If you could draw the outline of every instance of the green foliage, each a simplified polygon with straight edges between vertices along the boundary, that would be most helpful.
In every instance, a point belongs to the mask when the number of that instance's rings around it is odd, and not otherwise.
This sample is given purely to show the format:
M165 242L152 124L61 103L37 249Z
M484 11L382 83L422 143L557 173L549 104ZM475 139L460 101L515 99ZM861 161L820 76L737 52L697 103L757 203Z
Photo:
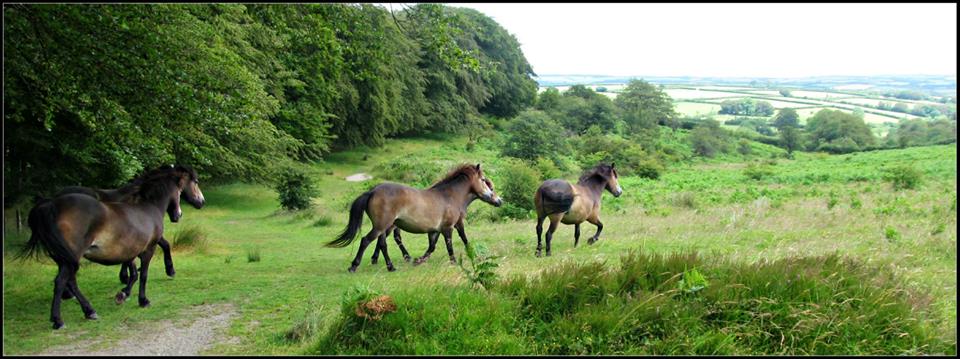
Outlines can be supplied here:
M900 165L886 169L884 172L884 179L890 182L895 190L910 189L916 189L922 182L922 176L921 172L911 165Z
M258 248L251 248L247 250L247 262L249 263L258 262L261 260L260 249Z
M482 244L476 244L477 249L474 249L474 244L469 244L464 248L470 263L470 268L465 267L462 254L459 258L457 262L465 276L472 284L478 284L485 289L489 290L493 288L497 282L497 273L493 270L500 265L495 261L500 257L487 255Z
M746 139L741 139L738 143L737 148L737 152L745 156L749 155L753 152L752 151L751 141L750 141Z
M312 180L304 171L290 168L280 174L276 187L279 196L279 200L282 208L289 210L302 210L312 207L311 198L318 195Z
M790 127L799 128L799 115L795 109L789 108L783 108L778 111L776 115L773 119L771 124L782 132L785 127Z
M730 140L730 136L727 130L721 128L718 122L714 120L708 119L697 125L690 133L689 139L695 153L704 157L713 157L719 153L728 153L731 147Z
M900 234L895 228L891 226L887 226L884 230L884 236L887 240L892 241L898 241L902 238Z
M501 151L503 155L528 160L533 160L539 157L544 157L556 161L560 153L566 153L569 149L562 127L543 112L536 110L527 110L512 120L508 126L505 143Z
M750 179L755 180L759 180L773 176L775 173L774 169L768 165L759 165L755 163L749 163L743 171L744 176Z
M820 150L835 153L846 153L856 151L874 146L876 141L872 132L862 119L842 111L825 109L819 111L807 121L807 130L812 149Z
M683 272L681 278L677 284L677 289L686 294L694 294L708 287L709 284L705 277L695 268Z
M373 167L372 172L379 178L400 183L419 188L424 188L428 187L438 180L453 163L449 163L438 161L427 161L421 160L411 157L405 156L392 161L379 163Z
M564 127L574 133L582 133L592 126L598 126L603 132L611 132L615 130L619 117L616 106L609 97L602 95L583 85L574 85L561 96L556 111L549 112L553 118L558 118Z
M642 80L632 79L616 98L615 103L622 113L629 132L634 133L655 130L657 125L665 125L675 128L679 126L673 106L672 100L661 87L657 87Z
M769 102L763 101L758 101L751 98L743 98L745 99L733 100L725 100L720 104L721 108L719 114L741 115L752 116L769 116L774 114L774 107Z
M785 126L780 130L780 134L779 145L787 151L788 155L792 155L793 151L801 148L802 143L801 134L799 130L793 127L789 126Z
M190 249L202 252L208 247L208 239L207 232L202 227L194 225L188 225L177 230L170 242L172 249Z
M537 169L522 161L509 161L498 169L496 180L498 193L501 197L504 203L501 209L505 216L512 218L523 219L529 217L529 211L535 210L533 198L535 193L541 182L541 175Z
M550 179L554 179L562 177L562 171L558 168L554 162L546 158L542 157L538 157L536 161L536 166L537 170L540 174L540 180L543 181Z
M658 159L648 154L639 144L616 135L604 134L598 126L592 126L582 135L574 141L578 156L577 157L582 168L591 168L602 162L615 164L619 174L623 176L632 176L637 175L647 178L657 179L664 169Z

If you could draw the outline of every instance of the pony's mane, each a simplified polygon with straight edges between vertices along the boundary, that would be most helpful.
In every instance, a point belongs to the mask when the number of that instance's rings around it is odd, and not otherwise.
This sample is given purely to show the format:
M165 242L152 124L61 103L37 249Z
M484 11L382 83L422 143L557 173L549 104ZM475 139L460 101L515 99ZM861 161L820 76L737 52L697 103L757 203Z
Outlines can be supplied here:
M445 175L445 177L430 187L432 189L440 189L454 185L478 173L475 165L467 164L461 164Z
M122 188L126 188L134 186L138 187L133 195L138 202L151 201L161 198L169 194L173 187L177 186L176 178L174 175L177 169L171 166L162 166L158 168L147 172L130 181L128 185Z
M602 163L587 171L579 177L578 183L583 183L589 180L595 176L601 178L605 180L604 176L600 174L601 170L607 168L609 170L610 166Z

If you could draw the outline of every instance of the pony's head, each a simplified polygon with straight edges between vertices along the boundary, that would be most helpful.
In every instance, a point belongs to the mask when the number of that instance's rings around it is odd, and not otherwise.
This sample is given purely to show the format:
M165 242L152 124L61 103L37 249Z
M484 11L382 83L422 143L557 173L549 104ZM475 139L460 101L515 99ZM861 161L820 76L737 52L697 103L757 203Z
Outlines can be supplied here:
M197 173L190 167L181 165L177 165L173 167L175 175L179 177L178 187L182 189L182 195L187 202L191 204L194 208L198 209L202 208L205 203L205 199L199 186L199 181Z
M165 165L149 172L137 179L135 196L137 196L139 202L154 202L165 207L170 220L176 224L182 216L182 210L180 206L180 199L183 195L188 202L198 209L202 207L204 203L203 195L199 188L196 172L188 167L180 165Z
M595 176L601 178L605 183L605 189L615 197L619 197L622 193L622 189L618 181L618 175L613 163L609 165L601 163L581 177L581 181Z
M502 200L496 193L494 190L494 185L492 181L484 175L481 169L481 165L478 163L474 168L477 174L471 180L472 190L480 199L496 207L502 206Z

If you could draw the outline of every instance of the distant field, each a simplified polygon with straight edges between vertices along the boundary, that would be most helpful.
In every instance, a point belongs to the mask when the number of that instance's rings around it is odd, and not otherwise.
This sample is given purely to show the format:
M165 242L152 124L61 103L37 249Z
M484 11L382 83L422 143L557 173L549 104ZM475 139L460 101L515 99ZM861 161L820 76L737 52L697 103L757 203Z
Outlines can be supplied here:
M816 99L830 99L847 98L860 97L852 94L842 94L826 92L812 91L805 91L801 90L799 91L791 91L793 97L797 97L802 98L804 97Z
M688 102L684 102L675 102L674 104L676 112L687 116L717 114L721 108L719 105L702 103Z
M849 84L851 85L846 85L834 86L833 88L837 90L862 90L874 87L873 85L863 84Z
M849 109L833 107L817 107L815 108L808 108L796 110L801 119L801 123L805 123L808 118L813 116L817 112L825 108L828 108L834 110L838 110L849 113L854 112ZM871 113L864 113L864 121L868 124L876 124L888 122L899 122L899 120L897 119Z
M735 97L742 96L742 94L724 92L681 89L666 89L665 91L669 96L675 100L690 99L712 98L725 97Z
M781 96L778 90L754 90L750 89L752 90L748 90L748 92L760 95L775 96Z

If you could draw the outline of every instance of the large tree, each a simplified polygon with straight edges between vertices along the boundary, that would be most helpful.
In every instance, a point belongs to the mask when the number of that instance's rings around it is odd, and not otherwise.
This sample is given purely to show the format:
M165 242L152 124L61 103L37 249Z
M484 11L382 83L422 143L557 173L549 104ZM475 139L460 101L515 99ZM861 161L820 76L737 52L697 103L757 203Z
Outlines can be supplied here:
M656 131L658 125L669 125L675 120L676 114L674 110L672 100L663 90L642 80L632 79L628 83L624 90L616 97L615 104L622 110L623 118L631 132L650 131Z

